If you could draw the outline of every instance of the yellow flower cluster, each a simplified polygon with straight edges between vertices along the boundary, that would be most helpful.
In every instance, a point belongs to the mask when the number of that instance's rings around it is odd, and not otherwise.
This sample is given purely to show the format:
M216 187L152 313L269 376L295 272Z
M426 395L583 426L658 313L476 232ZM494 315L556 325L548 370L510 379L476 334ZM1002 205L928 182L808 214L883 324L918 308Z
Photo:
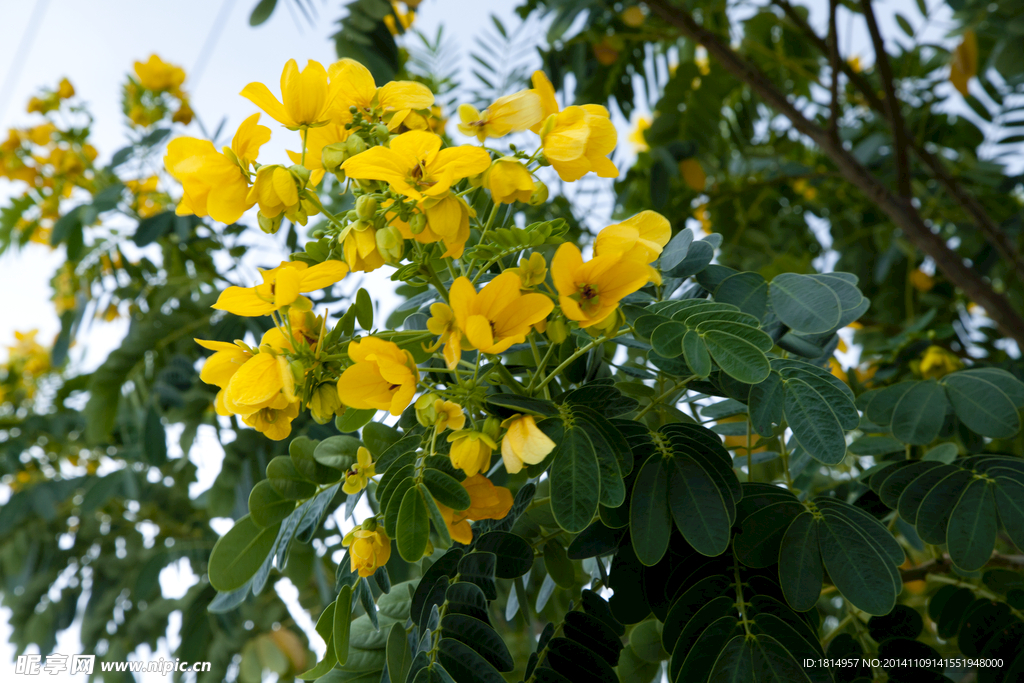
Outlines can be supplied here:
M53 370L51 363L51 351L36 340L38 330L33 329L27 332L14 331L15 344L7 346L7 360L0 365L0 404L9 401L17 406L24 400L30 400L35 397L40 381Z
M181 67L165 62L157 54L152 54L146 62L136 61L134 65L135 76L129 80L123 88L122 109L132 125L143 128L147 128L164 119L169 113L172 117L172 121L189 124L194 116L187 93L181 88L187 75Z

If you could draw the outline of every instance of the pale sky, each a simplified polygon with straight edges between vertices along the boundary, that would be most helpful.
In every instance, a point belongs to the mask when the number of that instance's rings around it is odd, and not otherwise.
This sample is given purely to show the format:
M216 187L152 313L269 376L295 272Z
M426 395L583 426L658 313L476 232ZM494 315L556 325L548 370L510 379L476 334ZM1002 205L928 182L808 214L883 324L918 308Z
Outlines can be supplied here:
M334 45L328 38L342 2L313 0L322 16L312 27L296 10L291 0L281 0L273 18L255 30L248 25L248 15L257 0L107 0L88 2L77 0L0 0L0 19L7 39L0 43L0 135L5 136L7 127L30 125L35 119L23 111L26 101L42 86L53 88L62 77L69 78L94 115L93 140L104 163L125 141L119 90L135 60L145 60L152 52L186 69L193 108L212 132L224 116L229 133L256 108L237 94L250 81L263 81L276 91L282 67L292 57L302 66L308 58L327 64L335 60ZM0 291L5 292L0 319L0 349L12 341L14 330L40 329L40 339L47 343L60 329L50 299L49 280L63 256L40 245L31 245L21 253L10 252L0 257ZM510 27L517 24L511 0L424 0L414 26L432 36L442 22L464 57L489 23L488 13L497 13ZM86 368L94 367L119 340L127 326L117 323L103 326L72 354L72 361ZM922 22L914 0L879 3L883 33L899 35L890 12L897 8L917 26ZM844 55L871 54L861 23L845 22L841 43ZM287 133L264 116L262 122L273 127L275 138L261 153L261 159L283 157ZM9 643L8 609L0 612L0 670L4 670L14 653ZM167 570L161 585L177 596L197 578ZM70 654L82 652L75 627L62 634L56 651ZM368 281L376 294L391 287L386 269L379 269ZM220 466L205 459L197 492L206 488ZM825 0L815 0L812 23L820 27L824 21ZM945 27L933 17L929 31L937 41L945 34ZM0 204L12 195L12 185L0 179ZM619 118L620 146L626 149L627 122ZM272 252L275 245L269 237L263 245ZM214 440L201 438L197 451ZM205 51L201 72L196 72L197 62ZM163 681L164 676L151 676L142 680ZM323 649L316 635L311 637L315 647ZM188 134L202 136L194 124ZM8 496L0 490L0 501Z

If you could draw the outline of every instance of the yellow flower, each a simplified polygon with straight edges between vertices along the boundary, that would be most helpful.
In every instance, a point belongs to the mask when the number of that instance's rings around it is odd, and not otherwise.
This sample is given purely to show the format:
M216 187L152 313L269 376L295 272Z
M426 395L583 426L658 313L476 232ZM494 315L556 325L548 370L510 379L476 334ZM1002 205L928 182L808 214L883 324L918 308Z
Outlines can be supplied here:
M165 204L168 201L166 195L157 191L158 177L154 175L144 180L126 180L125 184L135 197L134 207L139 216L143 218L150 217L164 210Z
M493 200L497 203L529 202L535 190L533 177L528 169L517 159L513 157L502 157L494 162L483 174L483 186L491 192Z
M450 459L453 466L463 471L468 477L472 477L482 471L489 469L492 452L498 446L490 437L481 432L470 430L453 431L446 439L451 444Z
M462 347L461 341L462 333L458 326L452 309L446 304L438 302L430 305L431 316L427 322L427 327L430 332L439 337L437 344L427 350L434 352L440 345L444 344L443 355L449 369L454 369L461 357Z
M934 287L935 283L934 278L923 271L919 269L914 269L909 276L911 285L920 292L928 292Z
M307 215L311 209L314 214L319 212L314 205L301 201L300 192L303 187L303 182L292 170L279 165L267 165L259 168L254 183L247 196L247 202L259 204L261 214L269 218L274 218L284 213L294 220L292 213L301 210ZM309 185L314 188L323 176L323 170L317 170L312 173L309 179Z
M506 471L511 474L519 473L524 464L536 464L542 462L555 447L555 443L537 427L536 422L533 416L516 414L502 422L502 426L507 428L501 446L501 453Z
M491 354L501 354L514 344L524 342L533 325L545 319L555 306L547 295L536 293L521 294L521 281L518 274L506 271L494 278L478 294L468 278L462 277L456 279L450 290L450 303L458 328L462 334L458 343ZM460 351L452 355L456 358L461 355ZM468 345L461 342L468 341Z
M701 192L705 191L707 181L706 174L699 162L695 159L689 158L679 162L678 167L680 174L687 186L694 190ZM808 197L809 200L814 197ZM802 192L801 189L796 191Z
M185 79L185 73L183 69L174 65L164 62L157 54L152 54L146 63L135 61L134 69L140 85L146 89L155 91L176 90L182 85Z
M282 409L267 407L251 414L242 416L242 422L262 433L271 440L279 441L289 437L291 430L291 423L299 414L299 401L291 401Z
M978 68L978 50L976 33L969 29L964 32L962 43L955 48L952 54L950 64L950 80L958 91L965 97L969 96L968 84L971 78L977 74Z
M551 83L542 71L535 71L533 75L533 85L540 97L546 118L540 126L532 129L540 135L545 157L564 182L573 182L592 170L600 177L616 177L619 171L607 155L614 150L617 140L617 133L607 110L599 105L570 106L559 112Z
M425 84L408 81L392 81L378 88L370 72L366 67L352 59L343 59L330 66L328 72L332 87L337 87L339 93L331 113L332 119L343 124L352 121L351 107L355 107L366 118L380 118L387 123L389 130L394 131L410 116L412 110L430 109L434 103L434 95Z
M344 483L342 487L343 491L348 494L354 494L366 488L369 479L376 474L370 451L361 445L357 450L357 461L346 474Z
M440 399L436 399L434 405L434 409L437 415L435 424L437 428L437 432L440 433L447 429L451 429L454 431L462 430L466 422L466 418L462 406L454 402Z
M963 368L963 363L955 354L941 347L933 345L928 347L924 352L914 368L917 373L925 379L938 379L950 373L955 372Z
M513 497L510 490L504 487L494 486L485 476L478 474L463 480L462 485L470 495L471 501L470 507L463 511L455 511L440 503L436 503L453 540L466 545L472 541L472 529L469 520L502 519L507 515L513 504Z
M75 95L75 89L71 82L66 78L62 78L58 86L57 94L59 99L69 99Z
M699 205L693 210L693 217L699 221L703 230L708 233L712 233L712 226L709 213L707 209L707 202Z
M547 274L547 265L543 255L538 252L533 252L528 259L524 257L520 261L518 267L510 268L505 272L513 272L520 276L521 286L525 289L531 289L543 283Z
M346 405L358 409L372 409L389 410L392 415L400 415L409 404L415 394L419 373L412 355L394 343L371 336L349 344L348 355L355 363L345 370L338 382L339 399Z
M324 170L321 159L324 147L347 140L352 131L344 129L344 125L332 121L322 126L308 129L306 136L306 153L304 161L301 152L287 151L290 160L295 164L301 164L311 171Z
M384 18L384 22L392 36L397 36L403 33L410 28L415 19L415 12L411 11L405 12L400 9L396 2L392 1L392 6L395 12L387 14ZM398 18L397 25L395 19L396 14Z
M645 15L640 6L632 6L625 9L620 16L623 22L628 26L632 28L638 28L644 23Z
M290 130L318 125L330 119L329 113L332 108L339 89L336 84L328 82L328 73L320 63L309 59L305 68L300 72L295 60L291 59L286 64L281 75L281 90L283 102L278 100L264 84L257 82L250 83L239 93Z
M629 294L638 290L648 282L649 272L647 265L639 261L625 258L617 254L598 255L585 263L578 248L570 243L564 243L559 247L552 261L552 277L559 296L559 302L563 312L568 318L578 321L582 329L599 323L616 310L619 301Z
M382 527L378 526L372 531L361 528L355 529L343 538L343 546L348 547L351 561L351 571L356 572L362 577L366 578L372 576L378 568L386 564L390 557L391 551L391 541Z
M659 256L671 237L671 225L665 217L653 211L644 211L622 222L606 227L600 231L595 241L594 250L595 255L619 254L625 259L635 260L647 264L653 263ZM648 270L650 282L661 285L661 276L657 269L649 266Z
M232 141L231 148L225 147L220 154L209 141L186 137L178 138L170 142L164 162L168 172L182 184L184 193L176 211L178 215L208 216L225 224L235 223L255 202L249 199L249 167L256 160L260 147L270 139L270 128L258 125L259 114L253 114L242 123Z
M205 383L215 385L222 389L226 388L230 380L235 373L253 354L251 350L243 344L197 339L193 339L196 343L205 348L216 352L206 359L200 373L200 379Z
M533 90L523 90L497 99L482 113L470 104L459 105L458 111L461 122L457 127L464 135L476 137L481 143L488 138L500 138L512 132L526 130L540 123L543 113L540 96Z
M359 221L347 227L344 233L343 242L343 251L345 260L353 272L370 272L384 265L385 259L378 249L376 238L376 230L370 222Z
M649 129L652 121L650 117L640 116L636 120L633 130L629 137L629 141L636 152L649 151L649 145L645 138L645 131Z
M283 262L276 268L269 270L261 270L262 283L250 288L231 286L222 292L213 307L218 310L224 310L243 317L255 317L265 315L303 299L299 295L322 289L339 281L348 273L348 266L340 261L330 260L311 267L302 262Z

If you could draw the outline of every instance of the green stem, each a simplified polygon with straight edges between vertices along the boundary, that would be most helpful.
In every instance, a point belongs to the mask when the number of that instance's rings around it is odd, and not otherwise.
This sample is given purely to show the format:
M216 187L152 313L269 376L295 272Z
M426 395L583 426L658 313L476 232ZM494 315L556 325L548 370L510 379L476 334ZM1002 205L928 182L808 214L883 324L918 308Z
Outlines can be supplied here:
M532 393L544 388L560 373L574 361L581 356L597 346L605 342L608 339L603 335L593 341L578 349L571 356L558 366L536 387L532 387L533 382L526 388Z
M685 387L689 382L697 378L696 374L679 381L670 388L654 399L652 399L651 403L638 413L633 419L638 421L647 413L654 408L660 405L663 400L675 393L680 389Z

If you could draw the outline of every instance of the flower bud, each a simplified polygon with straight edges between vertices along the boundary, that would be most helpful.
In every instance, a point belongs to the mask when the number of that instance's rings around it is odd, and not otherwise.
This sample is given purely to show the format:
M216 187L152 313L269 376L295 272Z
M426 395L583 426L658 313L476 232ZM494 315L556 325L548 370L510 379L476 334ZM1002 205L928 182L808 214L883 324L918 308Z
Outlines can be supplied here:
M404 253L404 240L399 230L393 226L388 226L376 231L375 237L377 249L386 262L391 263L396 263L400 262Z
M421 234L426 227L427 221L425 214L419 213L415 213L411 218L409 222L410 230L413 234Z
M552 114L545 120L539 132L539 135L542 140L550 133L553 131L556 125L556 115Z
M333 173L337 173L340 166L350 155L347 144L345 143L334 143L323 148L321 158L322 165L326 171Z
M357 155L366 150L367 146L362 137L358 135L351 135L344 144L348 152L349 157Z
M585 329L591 336L596 338L603 335L610 337L615 336L620 327L625 323L625 317L621 309L617 307L614 311L601 321Z
M415 402L415 411L417 420L422 426L427 427L433 426L436 422L438 413L435 404L440 398L438 394L432 392L423 395Z
M377 124L373 129L372 133L375 139L382 143L388 141L390 136L390 132L385 124Z
M372 197L367 195L363 195L356 200L355 211L359 219L366 220L370 220L375 216L378 205L377 201Z
M376 518L371 516L366 519L362 522L361 527L363 530L372 532L377 530L377 522Z
M354 222L359 220L359 216L356 210L350 210L345 214L345 218L350 222Z
M327 382L319 385L313 392L308 405L313 419L319 424L326 424L336 415L342 413L344 408L339 399L335 382Z
M547 326L546 335L549 341L554 344L559 344L563 342L567 339L569 332L568 322L563 318L557 318L548 322Z
M311 173L308 169L301 165L296 165L289 166L289 171L295 176L301 186L306 186L309 181Z
M549 196L549 192L546 184L539 180L534 180L534 190L528 203L532 206L537 206L546 202Z
M272 218L268 217L261 213L258 213L258 223L261 230L268 234L275 234L279 229L283 220L283 214L279 214Z
M378 182L374 180L364 179L356 179L356 185L364 192L370 193L377 191L378 187Z
M498 441L498 437L500 436L500 428L501 422L496 416L489 416L485 421L483 427L483 433L495 441Z

